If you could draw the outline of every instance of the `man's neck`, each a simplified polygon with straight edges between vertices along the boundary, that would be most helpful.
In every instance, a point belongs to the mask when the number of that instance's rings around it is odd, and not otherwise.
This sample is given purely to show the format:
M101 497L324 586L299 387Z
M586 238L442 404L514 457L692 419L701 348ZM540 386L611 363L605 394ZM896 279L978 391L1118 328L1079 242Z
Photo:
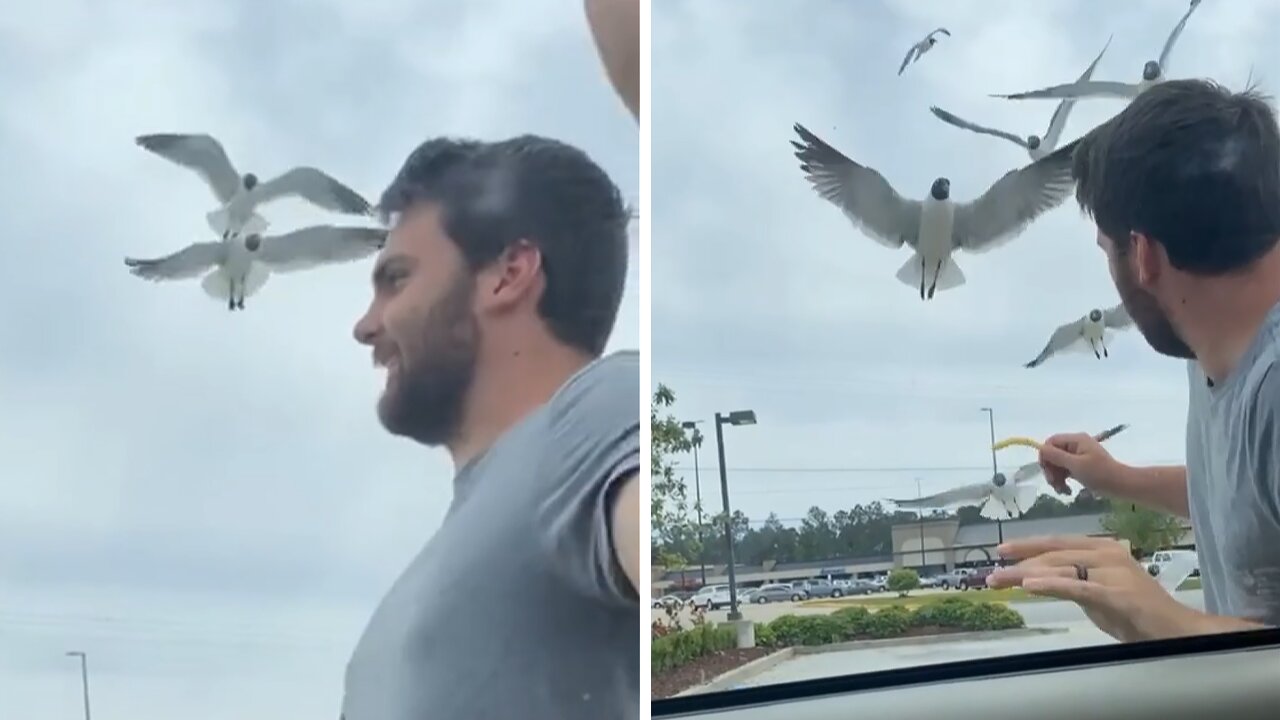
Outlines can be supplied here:
M550 340L530 343L520 348L495 352L491 361L480 360L464 413L464 419L456 440L448 445L457 471L491 446L497 439L531 412L547 402L564 383L593 359L587 354Z
M1221 277L1199 279L1183 294L1186 299L1180 313L1182 317L1181 330L1187 343L1195 353L1197 361L1208 378L1216 384L1223 382L1232 372L1253 343L1268 314L1280 300L1280 252L1274 250L1245 272Z

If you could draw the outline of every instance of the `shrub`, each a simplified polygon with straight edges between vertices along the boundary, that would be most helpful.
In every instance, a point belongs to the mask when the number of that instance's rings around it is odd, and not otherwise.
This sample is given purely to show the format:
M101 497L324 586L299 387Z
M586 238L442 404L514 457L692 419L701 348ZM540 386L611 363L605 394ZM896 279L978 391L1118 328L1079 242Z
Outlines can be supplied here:
M655 673L679 667L703 656L732 648L736 645L736 634L732 627L707 624L700 624L689 630L675 632L652 639L651 654L651 670Z
M1001 603L982 602L971 606L963 619L962 627L967 630L974 631L989 631L1021 628L1025 626L1025 620L1017 611Z
M880 609L868 617L866 623L866 633L875 638L889 638L905 634L911 625L911 611L901 605L891 605Z
M919 588L919 577L916 571L904 568L900 568L890 572L886 581L886 587L889 591L898 593L900 597L905 597L910 591Z
M778 640L776 635L768 623L754 623L756 645L762 647L770 648L778 646Z
M848 640L867 633L867 623L871 614L865 606L850 606L836 611L831 616L840 626L842 638Z
M966 618L974 605L971 601L961 597L952 596L939 601L926 603L916 608L912 614L912 625L916 627L932 626L949 627L962 627Z
M769 628L779 647L806 645L822 645L842 641L842 625L836 618L824 615L809 615L803 616L783 615L769 623Z

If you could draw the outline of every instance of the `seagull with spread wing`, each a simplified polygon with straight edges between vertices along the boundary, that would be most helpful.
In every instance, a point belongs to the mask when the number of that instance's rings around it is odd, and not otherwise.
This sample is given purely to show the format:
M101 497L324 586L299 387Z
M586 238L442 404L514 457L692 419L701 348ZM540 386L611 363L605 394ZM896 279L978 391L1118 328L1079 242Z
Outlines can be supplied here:
M275 236L248 235L243 241L234 236L218 241L196 243L168 256L152 259L124 259L133 275L152 281L189 279L205 274L200 286L210 297L226 302L229 310L244 310L244 299L261 289L272 272L280 273L315 268L323 265L356 260L373 255L385 245L387 230L381 228L316 225Z
M1025 514L1034 505L1041 488L1030 483L1042 474L1042 469L1038 461L1023 465L1016 470L1011 477L997 471L990 480L963 486L925 497L914 499L888 499L899 507L911 509L938 509L962 505L980 505L979 516L991 520L1010 520ZM1098 442L1103 442L1126 429L1128 424L1120 424L1094 436Z
M1115 335L1115 331L1126 329L1133 325L1132 319L1121 303L1111 308L1104 310L1095 308L1077 320L1057 328L1039 355L1023 367L1030 368L1037 367L1052 356L1060 352L1089 350L1099 359L1110 356L1105 343Z
M374 211L370 203L353 190L317 168L306 166L295 167L264 183L251 173L240 175L220 143L209 134L180 134L164 133L138 136L135 142L145 149L199 174L209 186L220 204L219 208L205 214L210 227L221 236L262 234L268 224L256 211L259 206L286 197L300 197L319 207L339 213L372 216Z
M1065 127L1068 116L1076 101L1075 99L1065 99L1060 102L1052 115L1045 135L1041 136L1033 134L1023 138L1012 133L979 125L963 119L936 106L930 106L931 112L940 119L956 127L1005 139L1024 148L1032 160L1038 160L1052 152L1057 146ZM1110 37L1108 42L1078 79L1076 83L1089 81L1097 65L1108 48L1111 41Z
M951 33L946 28L940 27L928 34L925 38L911 46L905 56L898 72L899 77L909 65L917 61L926 53L936 45L938 41L936 36L940 33L950 37Z
M1021 233L1035 218L1064 202L1074 187L1071 169L1076 141L1028 165L1008 172L975 200L960 204L951 200L949 179L941 176L933 182L929 195L924 201L904 199L878 171L855 162L797 123L793 128L803 142L791 141L802 170L817 193L840 209L851 222L878 243L897 250L905 244L915 252L895 275L902 283L918 288L921 299L932 299L936 291L959 287L966 280L952 256L955 249L981 253L1000 245Z
M1169 36L1158 60L1150 60L1144 64L1141 81L1134 83L1128 83L1116 81L1096 81L1090 80L1054 86L1038 90L1012 94L992 96L1010 99L1072 98L1076 99L1105 97L1131 100L1154 85L1168 79L1169 59L1174 45L1192 13L1202 0L1191 0L1189 8Z

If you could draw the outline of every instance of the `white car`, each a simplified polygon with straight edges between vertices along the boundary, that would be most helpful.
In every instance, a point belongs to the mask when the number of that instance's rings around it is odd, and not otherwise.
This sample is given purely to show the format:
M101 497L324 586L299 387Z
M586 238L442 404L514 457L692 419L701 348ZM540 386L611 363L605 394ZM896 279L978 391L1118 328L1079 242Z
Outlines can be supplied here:
M729 585L713 585L700 588L689 600L690 606L707 610L713 610L730 605Z

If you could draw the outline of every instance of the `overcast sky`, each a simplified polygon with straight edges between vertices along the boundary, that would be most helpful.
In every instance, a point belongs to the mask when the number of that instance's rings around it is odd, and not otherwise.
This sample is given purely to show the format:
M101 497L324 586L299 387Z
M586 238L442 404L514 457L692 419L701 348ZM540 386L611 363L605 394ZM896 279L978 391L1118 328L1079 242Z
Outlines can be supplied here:
M848 156L880 171L903 196L923 199L936 176L948 176L955 199L967 202L1029 157L1013 143L951 127L928 112L933 103L969 120L1021 134L1044 133L1057 101L988 98L1073 81L1115 34L1093 78L1137 81L1144 61L1155 58L1188 5L1170 0L958 0L944 3L915 0L792 0L784 4L724 0L667 0L655 3L653 23L653 380L673 387L680 417L703 420L708 441L699 457L706 504L719 508L712 413L750 408L760 425L725 429L732 502L754 519L799 517L814 503L832 511L878 498L915 495L918 476L926 494L990 477L988 419L979 407L994 407L997 436L1100 430L1122 422L1132 426L1108 445L1129 463L1183 459L1186 395L1185 364L1154 354L1135 330L1119 337L1101 363L1090 355L1058 356L1036 370L1024 369L1058 325L1119 301L1091 225L1071 198L1004 247L983 255L956 254L969 283L925 302L893 277L909 251L885 249L860 234L835 207L815 195L792 153L793 123L800 122ZM1172 54L1171 77L1209 77L1241 90L1251 70L1267 92L1277 91L1280 51L1266 30L1280 22L1280 6L1271 0L1207 0L1193 13ZM1075 105L1063 141L1073 140L1124 107L1121 100L1091 99ZM900 76L896 74L907 48L940 25L953 33ZM1031 461L1034 451L1018 448L1002 451L1002 466ZM775 469L845 468L840 472L761 471Z
M203 219L213 197L196 176L134 146L135 135L156 132L210 132L241 168L267 178L295 164L317 164L374 200L411 150L430 135L457 134L494 139L531 131L580 145L607 169L632 201L638 197L639 139L634 121L607 85L578 2L369 0L183 2L46 0L0 16L0 194L7 262L0 263L0 464L0 718L70 718L81 712L79 670L65 650L88 650L95 715L139 720L225 718L244 720L337 717L346 656L381 594L439 523L452 494L448 456L384 434L373 409L383 378L350 334L368 301L370 261L298 275L276 276L235 315L204 295L195 281L155 286L127 274L121 258L163 255L212 236ZM276 231L318 222L359 222L286 201L264 213ZM611 348L638 346L637 263L633 259L630 283Z

